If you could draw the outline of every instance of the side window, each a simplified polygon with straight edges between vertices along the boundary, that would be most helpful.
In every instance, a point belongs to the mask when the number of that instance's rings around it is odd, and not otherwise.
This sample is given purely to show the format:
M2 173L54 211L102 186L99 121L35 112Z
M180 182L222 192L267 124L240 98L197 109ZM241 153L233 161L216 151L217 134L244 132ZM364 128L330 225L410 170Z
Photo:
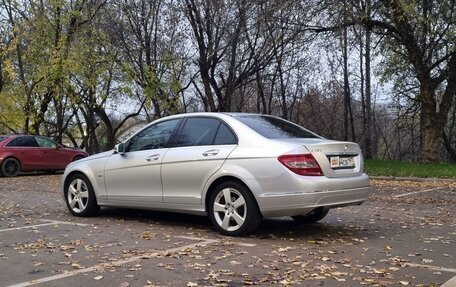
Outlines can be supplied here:
M46 138L40 137L35 137L36 142L37 142L39 147L56 148L57 146L57 144L51 140Z
M220 124L220 120L209 118L188 118L177 141L177 146L191 146L212 145L214 140L215 135Z
M237 144L237 140L235 136L231 130L223 123L222 123L219 128L216 135L214 142L214 145L222 145Z
M33 137L29 136L21 136L11 140L6 146L13 147L37 147L38 145Z
M172 134L179 120L176 119L163 122L150 126L136 135L131 139L128 147L126 152L145 150L161 148L165 148L169 147L169 141Z

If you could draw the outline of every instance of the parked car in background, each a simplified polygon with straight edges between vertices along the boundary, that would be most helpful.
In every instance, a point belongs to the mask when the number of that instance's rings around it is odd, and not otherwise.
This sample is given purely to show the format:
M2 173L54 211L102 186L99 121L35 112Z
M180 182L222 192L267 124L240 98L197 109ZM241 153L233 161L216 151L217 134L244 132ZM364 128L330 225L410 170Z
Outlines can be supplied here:
M109 206L139 208L208 215L216 228L223 234L232 236L245 235L254 231L263 217L290 216L300 223L312 223L325 217L329 209L344 206L362 204L369 196L369 177L364 171L363 157L359 145L355 143L328 140L293 123L277 117L255 114L191 113L162 118L151 123L122 143L118 144L114 150L94 155L68 165L62 179L62 192L68 208L74 216L88 216L96 214L100 206Z
M0 175L9 177L14 176L23 171L48 171L53 172L59 170L64 170L67 165L71 162L88 156L87 153L79 149L70 148L55 142L47 137L30 135L0 135Z

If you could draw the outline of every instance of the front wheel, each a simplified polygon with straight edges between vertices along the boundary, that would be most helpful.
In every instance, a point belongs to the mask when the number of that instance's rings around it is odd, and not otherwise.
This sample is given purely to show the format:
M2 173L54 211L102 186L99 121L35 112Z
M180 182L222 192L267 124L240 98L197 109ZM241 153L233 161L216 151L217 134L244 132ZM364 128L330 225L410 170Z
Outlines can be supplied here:
M293 219L299 223L304 224L309 224L314 223L321 220L322 219L327 215L329 210L327 209L318 208L313 210L312 211L305 215L292 216Z
M19 161L13 158L8 158L4 160L1 165L1 174L7 177L13 177L17 175L20 171L21 168L20 165Z
M64 195L67 206L70 211L73 215L82 217L95 215L99 209L93 188L89 180L84 175L80 174L76 174L71 177L67 182L65 186Z
M209 206L209 216L216 229L224 235L233 236L247 235L253 232L257 228L261 221L261 215L258 209L255 199L248 189L243 184L233 181L223 183L217 187L210 197Z

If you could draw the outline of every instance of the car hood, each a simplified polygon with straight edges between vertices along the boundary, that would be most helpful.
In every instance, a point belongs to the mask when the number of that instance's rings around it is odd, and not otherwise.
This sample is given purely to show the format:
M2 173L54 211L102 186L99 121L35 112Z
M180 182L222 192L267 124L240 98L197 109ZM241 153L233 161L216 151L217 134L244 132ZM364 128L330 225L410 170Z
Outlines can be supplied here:
M107 157L113 154L114 152L114 150L109 150L109 151L98 153L84 158L77 161L76 163L78 163L90 161Z
M113 154L114 152L114 150L109 150L109 151L98 153L90 156L82 160L91 160L107 157Z

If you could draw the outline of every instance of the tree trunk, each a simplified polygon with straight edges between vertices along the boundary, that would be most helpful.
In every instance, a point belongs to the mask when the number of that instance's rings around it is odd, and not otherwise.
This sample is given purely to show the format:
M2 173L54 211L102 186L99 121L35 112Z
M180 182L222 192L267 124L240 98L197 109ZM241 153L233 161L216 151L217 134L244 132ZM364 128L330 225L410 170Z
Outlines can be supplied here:
M455 163L456 163L456 151L453 147L451 143L451 139L449 139L445 132L443 135L444 144L447 151L449 155L452 162Z
M432 105L422 103L421 114L421 148L419 158L419 162L424 163L431 163L438 162L439 158L439 151L440 145L444 130L442 124L443 123L438 124L439 120L436 118L436 114L435 109Z
M2 61L3 61L1 57L0 58L0 93L2 92L3 88L3 74Z
M453 54L450 58L447 69L448 76L446 88L442 96L438 109L434 93L436 92L437 88L436 82L423 80L420 81L421 85L420 89L421 89L420 99L421 105L421 148L419 158L420 163L428 163L437 162L439 159L439 150L442 138L444 134L444 129L448 120L448 115L453 104L456 93L456 54Z
M343 64L344 90L344 140L347 141L349 137L348 138L349 130L349 107L350 91L348 73L348 46L347 31L347 27L344 27L343 34L342 52L343 54ZM346 5L344 0L344 12L346 9Z
M372 139L372 114L371 91L371 37L371 29L367 24L366 28L365 43L365 108L366 112L365 127L365 144L364 142L365 150L365 155L367 159L373 158ZM366 0L366 13L367 17L370 17L370 12L371 0Z

